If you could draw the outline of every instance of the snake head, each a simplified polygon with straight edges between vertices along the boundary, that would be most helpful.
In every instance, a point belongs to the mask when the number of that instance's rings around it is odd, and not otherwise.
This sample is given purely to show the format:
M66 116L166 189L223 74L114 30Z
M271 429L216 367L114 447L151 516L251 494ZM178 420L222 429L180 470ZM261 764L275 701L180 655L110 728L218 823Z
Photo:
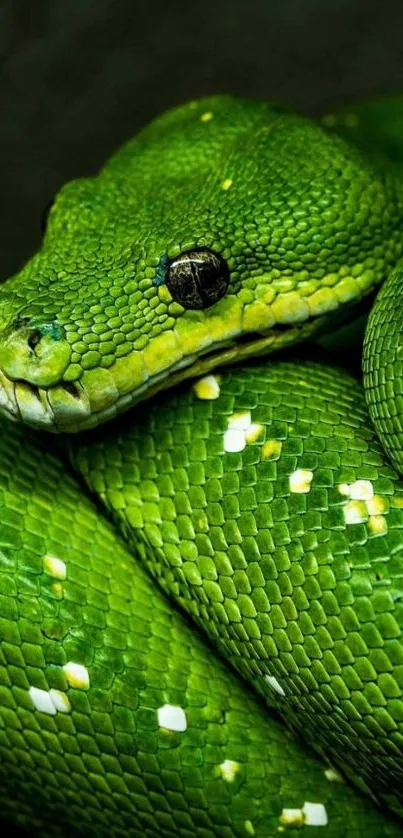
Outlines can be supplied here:
M220 96L189 103L162 115L119 151L96 177L71 182L62 189L51 208L41 249L20 272L0 288L0 408L9 416L49 430L73 431L95 426L163 388L216 367L291 344L313 333L343 307L353 304L382 280L400 255L403 203L400 184L391 172L378 168L352 147L317 124L271 104Z

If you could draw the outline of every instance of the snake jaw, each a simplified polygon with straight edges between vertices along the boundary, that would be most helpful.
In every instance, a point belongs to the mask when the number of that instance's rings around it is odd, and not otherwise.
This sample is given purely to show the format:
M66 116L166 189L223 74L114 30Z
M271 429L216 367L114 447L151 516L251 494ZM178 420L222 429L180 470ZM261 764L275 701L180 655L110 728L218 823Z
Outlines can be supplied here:
M84 386L79 382L72 385L66 383L50 389L41 388L22 381L13 381L0 372L0 413L15 421L21 421L34 428L56 432L70 429L70 425L79 426L83 420L91 415L91 405Z
M219 366L228 365L253 357L270 353L278 348L285 348L308 337L319 328L326 318L317 317L304 323L291 325L284 331L278 328L268 330L266 334L251 334L245 339L234 338L215 343L213 347L207 347L198 355L193 353L180 357L159 372L152 372L145 367L140 351L120 360L109 368L84 371L81 378L74 382L61 382L55 386L42 387L23 381L10 379L0 369L0 413L37 429L54 432L73 433L93 428L124 412L137 403L149 398L158 392L176 385L186 379L204 376Z

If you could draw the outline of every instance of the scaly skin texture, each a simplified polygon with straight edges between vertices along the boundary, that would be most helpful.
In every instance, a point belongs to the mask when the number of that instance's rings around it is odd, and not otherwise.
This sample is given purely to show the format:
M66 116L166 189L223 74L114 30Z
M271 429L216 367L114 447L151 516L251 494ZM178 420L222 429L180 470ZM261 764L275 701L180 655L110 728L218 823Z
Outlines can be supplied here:
M403 346L402 313L403 293L403 273L401 268L397 268L383 287L377 299L369 318L364 347L363 366L367 400L370 414L383 445L399 472L403 472L403 379L402 374Z
M149 579L56 457L20 429L2 420L0 437L0 632L0 813L39 836L85 838L195 838L272 838L297 826L300 834L328 838L398 838L402 829L341 781L335 772L297 746L292 736L255 701L235 675L228 671ZM327 820L326 826L309 825Z
M95 426L158 390L222 364L289 345L325 328L384 279L402 255L403 182L399 168L377 151L363 154L325 128L270 104L214 96L164 114L115 155L96 179L73 182L62 190L51 211L43 247L22 272L0 288L0 404L4 414L41 428L74 431ZM80 444L75 457L90 485L100 493L139 557L258 691L323 754L383 805L402 815L403 688L402 487L374 441L359 385L339 371L307 365L283 364L248 368L211 380L137 415L137 426ZM1 758L3 811L42 834L97 835L270 836L295 827L329 837L397 836L403 830L343 786L335 786L311 758L305 758L203 646L142 574L56 461L10 426L0 437L2 571L3 688ZM170 265L177 256L200 247L211 249L229 268L229 289L210 309L189 310L173 299ZM166 733L163 717L171 724L187 728Z
M403 296L403 273L401 266L393 271L377 298L369 319L364 347L363 365L366 394L370 414L382 444L399 472L403 472L403 444L402 440L403 424L402 376L403 334L401 319ZM386 158L393 163L400 178L403 170L403 95L396 95L350 107L339 113L326 116L322 121L330 130L334 130L347 139L352 141L368 155L379 162ZM326 340L332 346L332 339L330 335Z
M310 121L269 104L227 97L213 97L179 107L159 118L116 154L97 178L69 183L61 192L52 208L42 249L20 273L0 288L0 402L4 411L36 426L69 431L96 425L175 380L223 363L290 344L314 331L348 303L355 303L385 277L402 252L403 200L402 181L386 166L373 164L345 142ZM171 296L166 284L167 261L187 249L208 246L227 260L231 281L226 296L205 311L186 311Z
M196 620L231 663L308 741L346 771L352 767L374 794L403 815L403 568L402 564L403 486L385 460L371 428L361 386L345 373L314 364L274 363L227 372L219 379L205 379L192 390L162 400L141 419L138 415L119 434L115 427L76 449L74 460L92 489L103 498L138 555L166 590Z

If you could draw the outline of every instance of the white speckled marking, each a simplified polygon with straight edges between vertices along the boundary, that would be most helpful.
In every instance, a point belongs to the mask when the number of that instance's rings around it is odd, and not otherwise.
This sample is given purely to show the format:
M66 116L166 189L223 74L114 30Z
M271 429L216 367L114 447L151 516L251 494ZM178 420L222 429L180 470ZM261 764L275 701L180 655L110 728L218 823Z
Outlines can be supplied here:
M278 694L282 696L285 696L286 694L284 690L278 681L275 677L270 675L265 675L264 679L274 691Z
M298 469L292 473L289 478L289 483L290 491L294 493L308 493L310 489L311 484L313 477L313 472L310 470L302 469Z
M56 711L57 712L49 692L35 687L30 687L28 692L35 708L39 711L45 713L49 715L56 715Z
M226 452L240 452L246 447L248 433L255 437L257 427L259 428L263 426L257 426L251 422L251 412L249 411L235 413L228 417L228 428L224 435L224 448ZM255 441L255 439L251 439L248 441Z
M243 431L234 429L228 429L224 436L224 448L226 452L231 453L235 453L240 452L245 449L246 444L245 435Z
M53 704L55 708L58 712L67 713L71 712L71 705L69 700L67 694L61 691L52 688L49 692Z
M354 524L368 522L368 528L370 533L374 535L380 535L386 533L388 528L386 519L383 515L388 509L388 501L383 497L379 495L375 495L372 482L368 480L357 480L350 484L339 484L337 488L341 494L349 498L343 509L344 516L346 524Z
M244 824L245 830L246 831L248 835L255 835L255 830L253 825L251 821L250 820L246 820Z
M62 667L68 683L72 688L88 690L90 685L89 673L86 667L83 665L70 661Z
M302 827L304 824L304 815L302 809L290 808L284 808L280 815L280 822L285 826L298 827Z
M326 826L328 823L328 816L324 805L320 803L313 803L306 801L301 809L283 809L280 818L280 822L286 826L296 827L309 826Z
M206 112L202 114L200 118L201 121L204 122L210 121L213 117L214 116L213 112Z
M324 772L325 775L327 779L331 782L344 783L344 780L342 776L337 770L332 767L328 767Z
M357 480L349 485L349 495L352 500L361 500L366 501L373 497L374 493L373 484L368 480Z
M250 411L245 411L241 412L237 412L228 417L228 428L236 430L240 430L245 431L251 426L251 415Z
M34 687L30 687L28 692L35 708L39 711L50 715L54 715L58 712L67 713L71 711L71 705L65 693L54 689L47 691Z
M320 803L305 802L302 810L304 817L304 823L309 826L326 826L328 823L328 818L326 809L324 805Z
M187 721L185 712L181 707L169 704L165 704L158 709L158 720L159 726L171 731L184 732L187 728Z
M43 559L43 563L44 571L56 578L62 580L66 579L67 573L67 568L66 563L62 560L55 557L51 555L47 554Z
M343 511L346 524L354 524L366 522L368 519L368 514L366 505L364 501L352 500L347 502L343 508Z
M226 191L232 187L233 182L229 177L222 182L222 188L225 192Z
M194 391L197 397L202 400L213 400L218 399L220 392L219 379L213 375L209 375L199 380L194 384Z
M222 763L219 766L220 773L223 779L228 782L233 782L235 778L241 767L239 763L235 761L227 759Z

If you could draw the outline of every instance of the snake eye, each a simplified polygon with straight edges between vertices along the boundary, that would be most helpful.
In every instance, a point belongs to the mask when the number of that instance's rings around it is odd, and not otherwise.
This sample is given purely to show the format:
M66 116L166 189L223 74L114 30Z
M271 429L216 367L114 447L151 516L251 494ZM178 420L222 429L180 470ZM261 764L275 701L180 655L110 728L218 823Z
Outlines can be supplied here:
M225 295L229 284L229 270L226 261L218 254L206 248L199 248L183 252L169 263L166 279L166 284L174 300L179 303L186 309L205 309L213 305Z

